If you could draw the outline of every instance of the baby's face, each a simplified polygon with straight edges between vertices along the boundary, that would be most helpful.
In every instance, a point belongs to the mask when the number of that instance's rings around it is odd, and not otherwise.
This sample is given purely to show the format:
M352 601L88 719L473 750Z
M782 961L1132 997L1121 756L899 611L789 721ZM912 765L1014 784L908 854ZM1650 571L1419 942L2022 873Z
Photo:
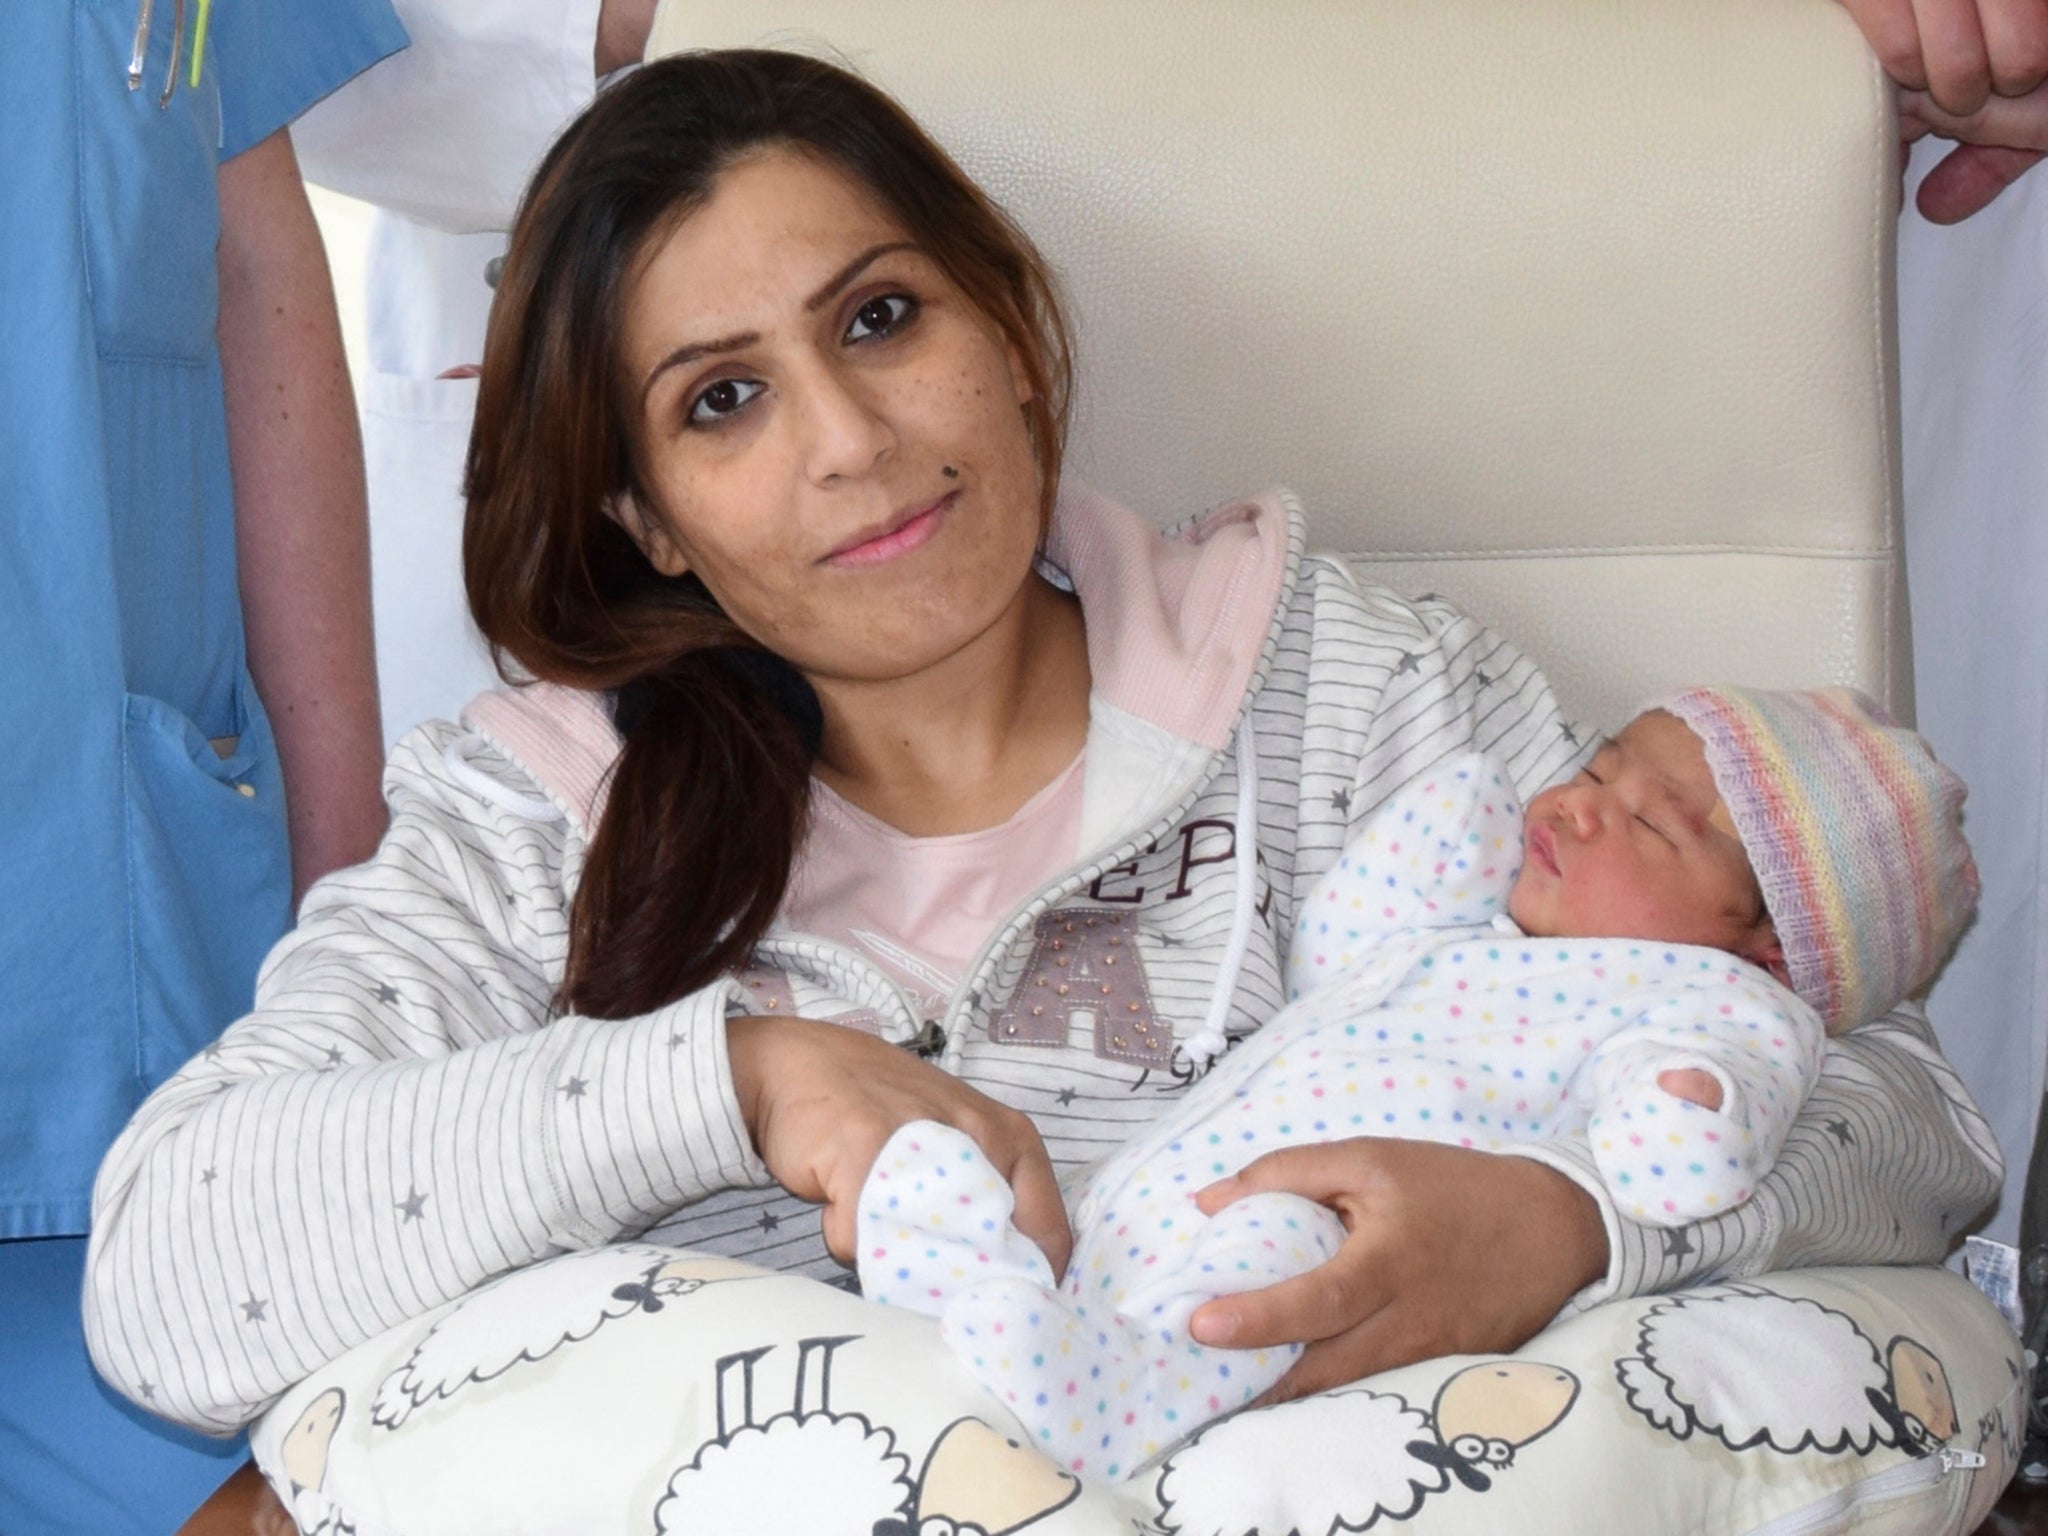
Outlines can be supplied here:
M1759 886L1715 789L1700 740L1675 716L1658 712L1640 716L1604 745L1573 780L1538 794L1526 808L1524 862L1509 897L1509 914L1524 931L1536 936L1628 938L1703 945L1747 955L1764 916Z

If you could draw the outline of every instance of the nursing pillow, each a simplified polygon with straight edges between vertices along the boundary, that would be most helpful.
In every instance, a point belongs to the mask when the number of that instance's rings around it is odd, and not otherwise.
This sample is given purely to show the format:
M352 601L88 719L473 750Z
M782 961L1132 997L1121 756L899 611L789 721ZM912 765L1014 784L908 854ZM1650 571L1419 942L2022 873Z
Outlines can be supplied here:
M1334 1536L1373 1529L1443 1536L1784 1535L1849 1530L1946 1536L1975 1529L2015 1466L2024 1419L2020 1348L2004 1322L1966 1281L1940 1270L1817 1269L1597 1307L1555 1325L1513 1355L1445 1358L1382 1374L1330 1393L1217 1421L1124 1484L1086 1485L1033 1448L1019 1424L960 1368L929 1317L876 1305L832 1286L683 1250L630 1244L565 1255L511 1274L355 1349L291 1390L251 1431L255 1459L304 1532L331 1536L1022 1536Z

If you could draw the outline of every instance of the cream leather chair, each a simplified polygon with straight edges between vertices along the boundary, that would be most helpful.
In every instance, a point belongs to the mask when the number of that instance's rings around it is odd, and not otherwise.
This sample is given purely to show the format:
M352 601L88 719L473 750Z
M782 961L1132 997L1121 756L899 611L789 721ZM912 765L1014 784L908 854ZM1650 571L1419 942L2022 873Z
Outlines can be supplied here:
M1317 537L1396 589L1448 594L1533 651L1580 716L1604 727L1657 688L1706 675L1765 686L1835 678L1911 709L1898 487L1891 266L1898 176L1886 86L1845 15L1818 0L982 0L779 0L769 5L664 0L649 53L725 45L822 46L892 91L1028 229L1064 276L1079 331L1081 388L1071 474L1165 520L1274 483L1299 492Z

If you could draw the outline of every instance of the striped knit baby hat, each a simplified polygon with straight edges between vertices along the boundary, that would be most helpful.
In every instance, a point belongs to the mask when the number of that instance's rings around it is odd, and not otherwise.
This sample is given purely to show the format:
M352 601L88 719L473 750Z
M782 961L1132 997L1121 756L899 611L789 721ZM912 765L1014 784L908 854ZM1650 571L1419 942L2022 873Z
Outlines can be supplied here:
M1967 789L1916 733L1897 725L1879 705L1855 690L1775 691L1722 687L1689 688L1651 707L1676 715L1703 741L1709 770L1752 864L1787 963L1793 990L1815 1008L1831 1035L1874 1019L1927 985L1975 910L1980 880L1959 820Z

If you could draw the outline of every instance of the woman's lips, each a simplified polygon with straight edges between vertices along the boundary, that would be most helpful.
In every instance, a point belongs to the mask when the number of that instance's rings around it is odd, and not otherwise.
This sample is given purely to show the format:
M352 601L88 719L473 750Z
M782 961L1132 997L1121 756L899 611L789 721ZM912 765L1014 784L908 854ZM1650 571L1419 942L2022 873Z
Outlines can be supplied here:
M845 567L865 566L887 562L918 548L932 536L960 494L956 489L902 520L885 526L880 531L859 535L829 554L824 563Z
M1531 827L1526 841L1530 856L1538 866L1555 879L1562 873L1557 862L1554 835L1548 826L1538 824Z

